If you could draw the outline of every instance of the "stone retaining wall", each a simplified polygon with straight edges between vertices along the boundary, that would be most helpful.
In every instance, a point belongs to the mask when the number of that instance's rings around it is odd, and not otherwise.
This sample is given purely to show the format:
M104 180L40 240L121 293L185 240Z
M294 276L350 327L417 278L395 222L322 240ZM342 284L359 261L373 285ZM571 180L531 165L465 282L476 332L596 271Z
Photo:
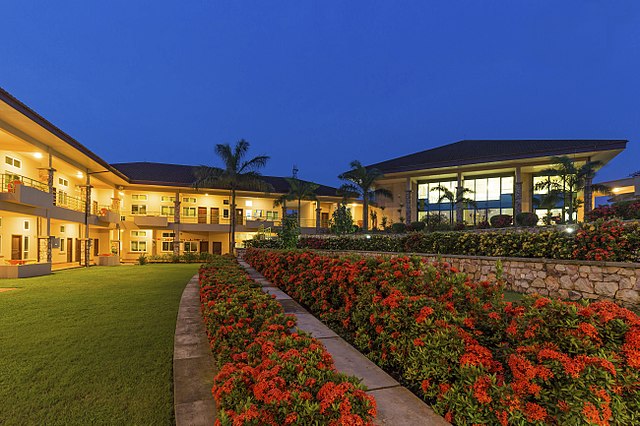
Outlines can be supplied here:
M431 260L441 259L451 264L463 272L470 274L477 280L495 280L497 260L502 261L503 277L507 283L507 289L524 293L536 293L547 296L575 300L583 298L597 300L612 300L624 306L635 308L640 307L640 263L580 261L567 261L525 258L504 258L477 256L440 255L413 253L409 254L397 254L381 252L347 251L316 251L328 254L356 254L366 256L383 256L412 255L425 257Z

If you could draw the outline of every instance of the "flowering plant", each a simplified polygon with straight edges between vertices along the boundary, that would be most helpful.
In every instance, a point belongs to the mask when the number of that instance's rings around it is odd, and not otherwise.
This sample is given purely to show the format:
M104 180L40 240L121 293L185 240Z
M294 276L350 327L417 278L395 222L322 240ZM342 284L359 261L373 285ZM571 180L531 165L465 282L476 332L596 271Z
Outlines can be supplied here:
M431 404L436 411L455 424L635 424L640 417L640 318L630 311L610 302L582 303L555 301L540 297L527 297L519 306L503 301L503 282L477 282L444 262L432 262L416 257L393 257L330 256L309 252L248 249L244 258L268 279L305 305L321 319L350 339L355 346L382 367L397 374L417 394Z
M201 306L212 351L220 368L215 378L212 391L220 412L216 425L344 424L361 425L370 424L375 414L375 401L354 378L337 372L330 355L319 341L305 334L291 331L295 324L295 317L284 314L281 306L270 296L262 292L260 286L251 280L232 258L216 256L211 263L202 267L199 272Z

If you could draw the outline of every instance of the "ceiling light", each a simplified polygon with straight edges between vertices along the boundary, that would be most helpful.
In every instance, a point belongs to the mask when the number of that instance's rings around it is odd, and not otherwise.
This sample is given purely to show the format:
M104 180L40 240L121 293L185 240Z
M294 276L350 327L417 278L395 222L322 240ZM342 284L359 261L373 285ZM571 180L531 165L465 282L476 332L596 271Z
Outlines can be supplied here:
M36 159L40 159L43 158L43 154L39 152L35 152L33 155Z
M82 178L84 176L82 172L80 171L79 170L76 174L76 175L78 178Z

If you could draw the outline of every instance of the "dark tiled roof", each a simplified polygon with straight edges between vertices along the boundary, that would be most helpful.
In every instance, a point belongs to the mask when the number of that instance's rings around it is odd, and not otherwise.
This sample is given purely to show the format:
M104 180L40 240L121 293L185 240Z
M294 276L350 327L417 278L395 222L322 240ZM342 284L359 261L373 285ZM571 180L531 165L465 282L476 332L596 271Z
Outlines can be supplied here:
M379 169L384 173L388 173L466 165L538 157L567 155L587 152L625 149L627 140L463 140L458 142L404 156L370 165L366 167Z
M195 172L196 166L148 162L132 162L130 163L114 163L112 166L128 177L132 183L174 186L190 186L196 181ZM274 189L274 193L287 193L290 187L284 177L262 176L263 180L271 185ZM315 194L322 196L336 196L336 188L320 185Z

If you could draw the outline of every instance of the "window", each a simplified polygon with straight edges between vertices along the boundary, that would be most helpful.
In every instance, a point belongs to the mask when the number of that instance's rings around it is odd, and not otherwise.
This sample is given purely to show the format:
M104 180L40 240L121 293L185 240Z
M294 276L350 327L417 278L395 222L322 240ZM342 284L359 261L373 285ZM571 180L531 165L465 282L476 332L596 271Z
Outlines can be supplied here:
M223 200L223 204L225 205L229 205L230 203L228 199L224 199L226 200Z
M162 196L161 198L161 202L174 202L176 201L176 197L174 196Z
M146 205L145 205L136 204L131 206L131 214L134 215L145 215L146 213Z
M174 216L175 214L175 206L161 206L161 215L164 216Z
M197 201L198 200L194 197L183 197L183 202L186 203L190 203L195 204Z
M29 230L30 228L30 222L27 220L25 220L23 224L24 231L25 230Z
M223 218L227 218L228 220L229 216L229 209L223 209Z
M252 214L251 210L246 210L245 213L245 215L247 219L251 219L252 218Z
M279 215L278 212L279 211L267 211L266 214L266 218L268 221L271 220L277 220Z
M173 238L175 235L175 233L173 232L163 232L162 235L163 238Z
M133 194L132 197L132 201L146 201L148 200L148 196L145 194Z
M137 230L132 230L131 232L131 236L134 237L146 237L147 235L147 231Z
M66 240L64 238L60 238L60 248L59 248L61 253L65 252L65 246Z
M69 183L67 179L59 177L58 180L59 185L67 187L69 186Z
M161 247L161 251L164 252L173 252L174 248L174 244L173 241L163 241Z
M134 252L146 252L147 250L147 242L145 241L137 241L133 240L135 241L131 241L131 251Z
M65 227L66 226L62 225L60 227L60 233L65 233Z
M507 177L502 177L501 180L501 194L513 194L514 188L514 179L511 175Z
M246 200L245 202L245 206L250 207L254 206L253 205L253 204L252 200Z
M263 216L263 210L254 210L253 214L255 218L262 218Z
M29 244L30 240L28 236L24 236L23 239L23 259L28 259L29 255Z
M197 242L184 242L184 251L187 252L196 252L197 250Z
M15 158L9 156L5 156L5 163L16 168L21 168L21 161Z
M183 216L186 217L196 217L196 208L194 207L183 207Z

